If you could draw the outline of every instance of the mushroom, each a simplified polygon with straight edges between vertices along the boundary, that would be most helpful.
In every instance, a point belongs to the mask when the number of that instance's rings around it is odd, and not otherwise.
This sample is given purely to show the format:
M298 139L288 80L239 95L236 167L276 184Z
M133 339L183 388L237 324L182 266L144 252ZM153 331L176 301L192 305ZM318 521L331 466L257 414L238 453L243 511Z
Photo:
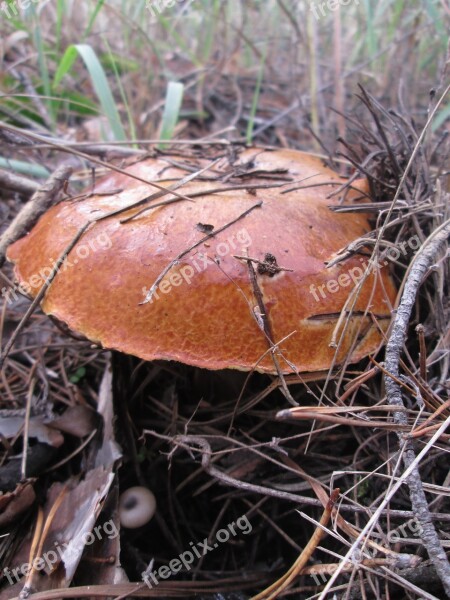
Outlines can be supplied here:
M156 508L156 499L154 495L149 489L142 486L133 486L122 493L119 499L119 516L121 525L126 528L133 529L141 527L149 522L155 514Z
M192 157L186 165L179 156L160 156L132 164L126 170L140 179L114 172L96 183L95 195L63 201L46 212L29 234L9 247L8 258L15 263L15 274L23 290L35 297L55 262L86 223L135 203L139 205L104 219L96 220L74 246L43 298L42 310L99 345L150 360L165 359L214 370L228 368L273 373L320 371L347 361L355 362L377 349L388 326L396 293L388 268L380 268L368 276L351 303L345 304L364 272L368 254L355 253L328 269L326 264L351 242L371 231L366 214L340 213L329 208L342 202L342 195L329 197L346 182L318 158L299 151L250 148L225 156L197 178L154 200L146 200L158 190L146 181L155 181L166 188L191 172L209 166L210 160ZM367 180L357 180L346 193L345 202L354 202L367 194ZM344 306L349 314L335 331ZM340 344L333 348L334 336Z

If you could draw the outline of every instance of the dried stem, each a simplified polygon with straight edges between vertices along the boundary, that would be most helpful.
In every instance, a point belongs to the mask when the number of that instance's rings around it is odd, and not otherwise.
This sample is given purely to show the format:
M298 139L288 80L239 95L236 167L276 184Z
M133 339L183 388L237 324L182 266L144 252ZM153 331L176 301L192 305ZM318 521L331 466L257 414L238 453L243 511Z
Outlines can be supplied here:
M62 166L54 172L43 186L35 193L31 199L20 211L5 231L0 238L0 267L2 267L6 258L6 253L8 246L21 237L35 224L38 219L48 208L54 204L56 198L63 188L72 172L72 168L68 166Z
M401 388L396 380L399 376L399 369L400 355L406 337L409 321L422 280L438 254L444 246L450 234L450 221L447 221L433 233L418 252L411 266L406 279L403 295L393 322L392 330L386 348L385 366L390 375L385 377L386 394L389 404L400 409L404 407ZM421 479L417 463L407 479L410 492L411 503L416 517L422 528L421 537L431 560L442 582L447 595L450 599L450 565L432 521ZM412 440L401 433L398 433L405 467L407 469L413 465L416 458ZM407 419L403 410L397 410L394 414L394 421L399 425L407 425Z
M272 600L278 597L278 595L286 589L301 572L310 558L325 534L325 529L331 517L333 508L339 496L339 489L335 489L332 493L323 513L319 523L310 539L295 562L287 572L282 577L260 593L250 599L253 600L264 600L262 599Z

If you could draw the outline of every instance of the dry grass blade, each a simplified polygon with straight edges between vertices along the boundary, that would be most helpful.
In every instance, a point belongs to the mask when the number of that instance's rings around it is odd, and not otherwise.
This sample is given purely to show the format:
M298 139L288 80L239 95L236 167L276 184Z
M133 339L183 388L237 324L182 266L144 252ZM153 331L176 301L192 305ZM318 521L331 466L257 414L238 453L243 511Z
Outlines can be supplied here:
M395 494L416 468L423 458L440 437L450 424L450 416L435 433L412 463L407 467L398 480L390 489L369 520L353 543L341 562L339 567L331 577L320 594L319 600L325 600L328 592L346 563L351 562L351 559L355 552L378 521L382 511L391 500Z
M359 407L355 406L349 407L334 407L322 406L317 408L303 407L297 407L280 411L276 415L277 419L283 419L314 420L332 423L336 425L344 425L360 427L380 428L395 431L410 431L410 427L406 424L401 425L378 420L372 418L365 414L363 418L359 418L341 417L340 414L345 413L351 414L361 412L368 413L368 407ZM391 413L395 411L394 407L381 405L373 408L372 410Z
M258 594L253 596L251 600L272 600L278 597L294 580L300 573L310 558L326 532L326 528L332 515L333 508L339 496L340 490L336 489L332 493L323 513L318 525L307 544L296 561L286 573L278 580Z

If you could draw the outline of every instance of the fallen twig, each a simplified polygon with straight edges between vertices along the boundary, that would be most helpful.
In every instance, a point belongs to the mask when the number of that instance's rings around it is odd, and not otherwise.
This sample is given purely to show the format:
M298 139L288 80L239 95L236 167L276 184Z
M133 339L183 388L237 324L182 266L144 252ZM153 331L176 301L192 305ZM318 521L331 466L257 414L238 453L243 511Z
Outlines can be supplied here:
M145 298L140 304L145 304L151 301L158 286L167 274L174 266L178 264L181 259L197 247L243 218L256 208L262 206L263 202L259 201L246 210L236 218L203 237L194 244L175 257L163 270L152 285Z
M185 435L173 436L161 434L153 430L144 429L143 433L165 441L173 445L172 455L178 448L182 448L191 453L195 445L201 454L201 465L205 472L215 479L231 487L265 496L273 497L300 505L323 507L324 503L319 499L295 494L281 490L240 480L235 478L215 467L212 463L212 449L210 443L205 437L193 435ZM399 517L405 519L414 517L414 512L394 509L385 510L385 508L377 509L377 516ZM370 514L369 508L355 504L347 504L339 503L339 510L354 513ZM440 521L450 521L450 516L446 513L433 513L434 518ZM243 446L236 439L231 440L238 446ZM271 462L277 462L270 457L262 455ZM245 446L248 450L258 452L250 446ZM400 478L396 485L400 486L403 480Z
M398 425L403 426L407 424L407 419L403 410L404 406L401 388L396 380L399 376L400 354L404 344L409 321L419 288L425 275L433 263L437 254L444 246L450 234L450 220L448 220L429 237L417 253L411 265L407 275L403 294L394 319L392 329L387 343L385 365L389 375L385 377L386 394L389 404L399 408L394 414L394 420ZM416 464L407 479L412 507L416 517L421 526L421 537L431 560L442 582L447 595L450 599L450 565L431 518L426 497L423 488L418 465ZM398 432L405 468L410 468L416 458L412 440L402 433Z
M38 219L55 201L55 199L61 191L72 172L72 167L68 166L61 166L54 172L43 186L38 190L27 204L22 209L17 215L5 231L0 238L0 268L4 264L6 257L6 251L9 245L24 235L35 223Z
M2 187L7 189L21 193L26 195L33 194L39 190L39 183L22 175L18 175L9 171L0 168L0 183Z

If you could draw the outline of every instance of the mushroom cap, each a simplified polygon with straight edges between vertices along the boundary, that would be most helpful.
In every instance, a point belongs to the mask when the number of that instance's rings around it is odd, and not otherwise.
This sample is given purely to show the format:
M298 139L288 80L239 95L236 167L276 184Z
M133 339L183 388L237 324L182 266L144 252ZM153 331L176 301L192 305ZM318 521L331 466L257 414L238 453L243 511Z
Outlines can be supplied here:
M352 316L344 320L338 336L339 349L329 346L340 314L367 262L368 255L356 254L328 269L325 264L342 248L371 229L366 215L333 212L328 206L341 203L342 196L326 197L345 181L318 158L299 151L250 148L229 153L202 176L184 185L176 191L192 198L150 208L175 197L169 193L163 197L91 224L70 253L42 300L42 310L98 344L146 359L174 360L209 369L231 368L276 373L267 333L262 330L261 301L264 307L282 373L327 370L332 363L355 362L376 350L389 323L396 292L387 267L379 268L367 278L355 301ZM48 210L29 234L9 247L8 258L15 263L15 274L24 291L36 297L51 268L82 226L93 219L147 198L158 189L126 175L114 172L96 183L95 195L64 201ZM172 156L145 159L128 167L127 172L167 187L188 174L211 163L210 159ZM149 289L169 264L194 245L165 275L150 302L143 303ZM367 182L359 179L345 195L345 203L362 197L367 190ZM213 193L209 190L240 185L241 189ZM253 278L248 261L235 256L248 256L255 260ZM212 233L234 221L231 225L197 245L213 228ZM281 270L269 268L274 259ZM121 220L137 215L123 224Z
M153 493L149 489L142 486L135 486L128 489L122 493L119 499L119 516L121 524L124 528L134 529L142 526L148 523L152 518L156 511L156 499Z

